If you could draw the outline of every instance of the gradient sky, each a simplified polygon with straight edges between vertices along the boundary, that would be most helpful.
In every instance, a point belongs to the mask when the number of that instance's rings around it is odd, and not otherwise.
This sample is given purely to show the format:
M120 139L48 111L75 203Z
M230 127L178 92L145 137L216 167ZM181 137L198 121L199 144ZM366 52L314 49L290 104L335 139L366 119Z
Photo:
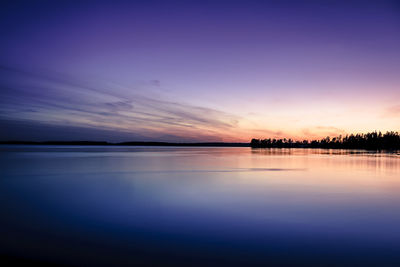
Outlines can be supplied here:
M400 1L137 1L13 1L2 2L0 10L0 140L95 140L118 141L138 140L179 141L248 141L252 138L287 137L298 139L308 139L356 132L400 130Z

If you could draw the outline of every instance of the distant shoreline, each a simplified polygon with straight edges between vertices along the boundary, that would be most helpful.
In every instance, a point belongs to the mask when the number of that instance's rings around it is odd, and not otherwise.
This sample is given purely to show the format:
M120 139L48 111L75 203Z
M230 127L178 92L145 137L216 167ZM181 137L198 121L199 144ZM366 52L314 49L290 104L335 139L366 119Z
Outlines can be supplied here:
M27 141L0 141L0 145L51 145L80 146L178 146L191 147L189 146L198 147L250 147L250 143L239 143L217 142L208 142L186 143L164 142L141 142L137 141L127 142L117 142L115 143L103 141L45 141L41 142Z
M98 141L43 141L39 142L33 141L24 141L16 140L0 141L0 145L52 145L75 146L152 146L197 147L240 147L263 148L311 148L334 149L358 149L379 151L384 150L389 150L391 151L400 150L400 136L399 132L389 131L383 134L377 131L364 134L352 134L344 136L333 137L333 138L328 137L318 140L311 140L295 141L291 139L252 139L250 143L238 142L167 142L145 141L116 142Z
M396 148L388 149L360 148L333 147L311 146L272 146L268 147L254 146L250 143L235 143L213 142L189 143L181 143L159 142L122 142L116 143L108 142L86 141L45 141L41 142L23 141L0 141L0 146L13 145L21 146L25 145L40 146L88 146L86 147L95 146L131 146L154 147L158 146L163 147L233 147L247 147L253 149L314 149L353 150L378 151L396 152L400 150L400 149Z
M385 133L375 131L375 132L351 134L344 136L340 135L332 138L328 136L325 138L318 140L312 140L294 141L291 139L270 139L252 139L250 145L253 148L314 148L337 149L360 149L380 151L381 150L400 150L400 136L399 132L389 131Z

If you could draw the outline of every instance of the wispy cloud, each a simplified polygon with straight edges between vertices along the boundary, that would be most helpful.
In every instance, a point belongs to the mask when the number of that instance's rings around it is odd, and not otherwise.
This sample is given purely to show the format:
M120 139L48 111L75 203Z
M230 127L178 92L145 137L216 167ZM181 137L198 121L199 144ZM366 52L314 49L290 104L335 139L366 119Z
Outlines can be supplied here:
M385 109L382 114L381 117L385 118L386 117L400 117L400 105L393 105L395 106L391 106Z
M50 73L35 73L21 70L2 67L0 71L3 77L0 82L3 94L0 100L0 114L3 118L44 123L50 125L72 125L78 127L96 127L100 129L129 132L153 138L159 137L164 139L181 138L196 140L221 140L222 133L226 137L233 136L233 132L237 127L240 117L214 109L166 100L160 97L156 98L145 95L141 90L131 90L127 95L111 88L106 88L95 82L84 82L67 77ZM154 85L159 85L159 81L154 81Z
M334 137L347 134L348 133L344 130L336 127L330 126L314 126L302 130L302 132L306 138L307 139L317 139L321 137L322 136L327 136Z

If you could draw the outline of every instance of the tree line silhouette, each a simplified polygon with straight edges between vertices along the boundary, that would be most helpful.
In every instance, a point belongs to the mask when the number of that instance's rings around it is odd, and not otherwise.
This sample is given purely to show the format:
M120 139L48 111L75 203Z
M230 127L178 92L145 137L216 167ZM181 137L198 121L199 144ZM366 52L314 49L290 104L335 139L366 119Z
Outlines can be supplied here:
M330 138L329 136L320 140L312 140L294 141L291 139L252 139L250 145L252 148L323 148L346 149L356 149L379 150L395 150L400 149L400 136L398 132L390 131L383 134L377 131L364 134L352 134L344 136L339 135L338 137Z

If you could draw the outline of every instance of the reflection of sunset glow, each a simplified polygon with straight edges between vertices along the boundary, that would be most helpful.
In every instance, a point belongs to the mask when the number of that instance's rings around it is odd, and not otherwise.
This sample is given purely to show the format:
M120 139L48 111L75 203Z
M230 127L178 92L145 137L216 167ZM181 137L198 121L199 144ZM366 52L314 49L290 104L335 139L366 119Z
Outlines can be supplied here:
M170 164L159 164L155 163L151 166L140 166L139 171L144 173L166 171L171 174L184 175L195 173L203 177L212 176L216 178L212 181L223 190L226 184L238 186L238 190L243 190L246 186L261 193L265 190L270 190L271 186L285 190L292 188L301 192L307 191L312 192L331 192L352 194L379 193L396 194L400 191L400 180L398 176L400 169L400 156L396 154L366 152L362 150L318 149L261 149L239 148L214 148L210 149L196 148L182 148L177 151L166 148L161 150L165 154L171 151L180 160L171 160ZM138 166L126 164L123 170L125 172L137 171ZM188 155L197 155L191 159ZM132 157L132 163L137 158Z
M289 252L294 263L288 266L298 265L299 260L314 263L316 257L336 263L355 255L359 266L365 266L375 259L373 266L388 266L399 258L400 188L400 155L392 153L374 153L358 150L298 149L269 149L198 147L71 146L70 146L2 146L0 150L1 156L0 203L13 204L0 218L0 227L4 229L0 244L12 251L38 251L38 255L48 259L50 246L51 259L78 264L83 257L93 265L113 265L116 259L124 261L142 259L141 254L148 261L160 255L189 255L190 259L202 259L207 252L231 261L228 267L243 261L243 251L247 251L250 264L259 259L267 266L273 256L280 262L286 260ZM99 247L107 249L106 258L101 258ZM82 242L90 244L81 256ZM90 252L97 257L87 259ZM65 247L70 248L65 255Z

